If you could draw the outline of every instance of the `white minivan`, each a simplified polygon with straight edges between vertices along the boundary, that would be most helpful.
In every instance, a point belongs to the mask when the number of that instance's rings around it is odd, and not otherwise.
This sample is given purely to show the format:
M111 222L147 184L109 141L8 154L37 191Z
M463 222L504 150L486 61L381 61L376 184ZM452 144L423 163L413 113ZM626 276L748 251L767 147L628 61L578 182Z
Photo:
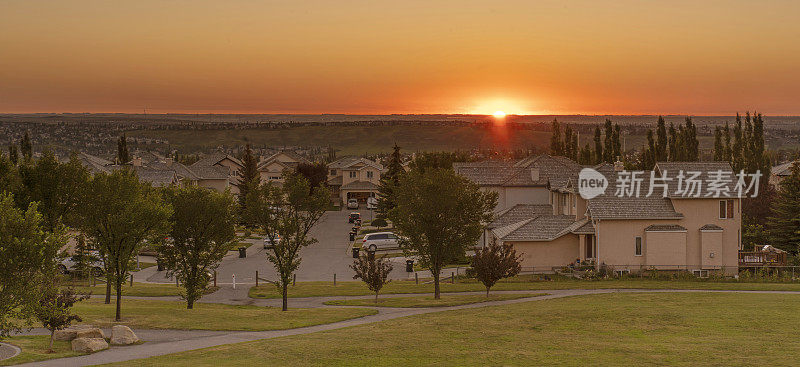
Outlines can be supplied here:
M399 239L394 233L390 232L377 232L365 235L362 246L362 250L367 251L373 252L378 250L395 249L399 248Z

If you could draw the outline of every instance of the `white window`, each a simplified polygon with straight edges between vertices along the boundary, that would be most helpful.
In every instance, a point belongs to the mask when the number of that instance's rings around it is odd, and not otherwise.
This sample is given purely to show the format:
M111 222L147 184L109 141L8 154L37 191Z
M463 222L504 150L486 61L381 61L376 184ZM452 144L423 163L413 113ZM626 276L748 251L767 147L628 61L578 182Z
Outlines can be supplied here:
M732 219L734 216L734 200L719 200L719 219Z
M642 256L642 237L637 236L636 238L635 236L635 256Z

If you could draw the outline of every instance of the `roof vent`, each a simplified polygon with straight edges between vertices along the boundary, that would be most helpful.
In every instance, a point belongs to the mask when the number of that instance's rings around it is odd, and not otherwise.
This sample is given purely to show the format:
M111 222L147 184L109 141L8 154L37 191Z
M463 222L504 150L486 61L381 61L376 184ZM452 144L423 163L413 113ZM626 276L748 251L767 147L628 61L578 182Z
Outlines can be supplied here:
M531 179L532 181L537 182L540 180L540 171L538 167L536 168L532 168L530 169Z

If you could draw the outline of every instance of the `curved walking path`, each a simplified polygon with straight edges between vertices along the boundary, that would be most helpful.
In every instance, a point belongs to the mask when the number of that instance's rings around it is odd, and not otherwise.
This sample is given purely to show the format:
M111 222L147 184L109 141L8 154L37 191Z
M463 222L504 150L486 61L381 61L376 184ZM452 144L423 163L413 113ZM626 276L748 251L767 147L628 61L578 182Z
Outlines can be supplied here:
M250 332L246 331L169 330L135 330L145 340L150 340L144 344L114 348L88 355L50 360L25 364L19 366L83 366L127 361L222 345L269 339L286 336L306 334L384 321L403 317L437 312L503 305L584 295L615 293L662 293L695 292L781 294L800 294L799 291L694 290L663 289L572 289L560 290L495 291L494 294L535 293L547 292L549 294L516 299L484 302L456 306L421 308L399 308L377 307L378 314L332 323L292 329ZM290 307L352 307L367 308L363 306L329 306L322 304L330 300L353 299L365 299L374 297L373 296L348 296L293 298L289 300ZM247 304L266 306L280 306L281 299L249 299ZM430 294L390 294L381 297L410 297ZM241 299L214 303L243 304ZM484 294L484 292L458 292L442 294ZM175 300L177 297L157 297L166 300ZM154 297L140 297L150 299Z

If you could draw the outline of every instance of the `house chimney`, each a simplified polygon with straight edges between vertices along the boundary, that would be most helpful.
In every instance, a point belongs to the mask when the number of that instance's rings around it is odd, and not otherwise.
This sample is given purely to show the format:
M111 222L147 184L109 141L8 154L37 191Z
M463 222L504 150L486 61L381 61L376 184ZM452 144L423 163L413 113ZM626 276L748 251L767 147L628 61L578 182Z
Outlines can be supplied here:
M530 169L531 179L532 181L537 182L540 180L540 171L538 167L534 168L532 168Z
M624 166L623 162L620 161L620 157L618 155L617 158L615 162L614 163L614 171L617 172L623 171L625 169Z
M137 156L135 158L134 156L132 160L131 161L132 165L136 167L142 166L142 158Z

